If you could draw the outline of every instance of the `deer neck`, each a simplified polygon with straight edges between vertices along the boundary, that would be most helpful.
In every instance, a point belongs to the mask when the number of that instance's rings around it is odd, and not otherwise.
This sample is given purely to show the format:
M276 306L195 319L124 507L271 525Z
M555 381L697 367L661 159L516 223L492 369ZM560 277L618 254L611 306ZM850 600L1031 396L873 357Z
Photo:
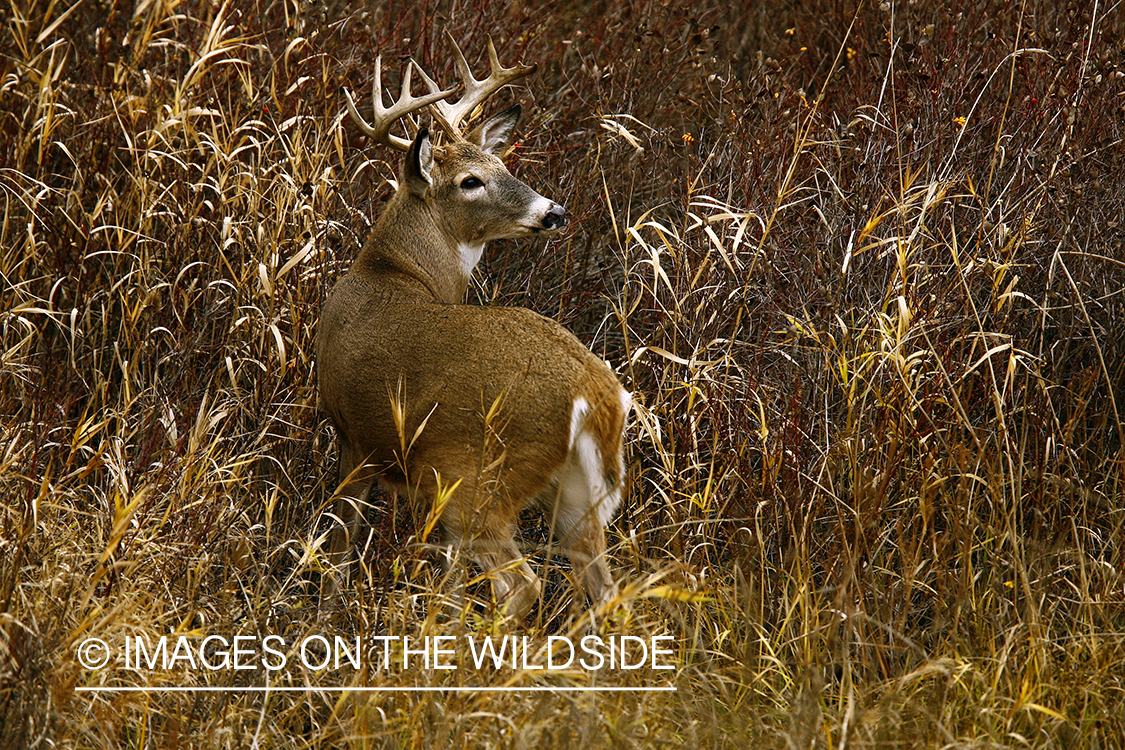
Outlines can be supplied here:
M406 190L398 190L377 221L356 265L364 272L380 276L393 275L415 287L420 286L419 293L431 295L438 302L455 304L463 301L472 271L483 253L484 244L474 245L457 242L443 227L437 215L424 200Z

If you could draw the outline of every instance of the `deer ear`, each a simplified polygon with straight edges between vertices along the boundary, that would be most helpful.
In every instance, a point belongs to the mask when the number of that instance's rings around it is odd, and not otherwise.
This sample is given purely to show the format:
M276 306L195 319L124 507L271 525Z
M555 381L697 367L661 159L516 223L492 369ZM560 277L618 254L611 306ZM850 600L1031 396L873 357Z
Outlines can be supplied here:
M431 174L433 163L433 149L428 129L422 127L415 138L408 151L403 170L403 182L409 190L419 196L424 196L431 185Z
M496 115L475 127L466 137L467 141L480 147L484 152L498 156L503 156L510 146L513 132L522 112L521 105L516 105Z

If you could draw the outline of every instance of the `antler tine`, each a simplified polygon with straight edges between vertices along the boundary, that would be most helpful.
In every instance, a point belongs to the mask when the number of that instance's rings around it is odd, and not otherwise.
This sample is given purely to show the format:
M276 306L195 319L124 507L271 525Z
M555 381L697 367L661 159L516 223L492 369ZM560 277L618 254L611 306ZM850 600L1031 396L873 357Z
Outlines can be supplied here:
M349 91L345 88L344 92L350 116L362 131L376 142L404 152L409 150L411 142L390 133L391 127L399 120L405 118L413 124L409 115L425 107L439 102L453 93L455 89L441 90L419 69L430 90L429 94L416 98L411 94L410 87L412 69L417 66L413 61L409 61L403 80L400 96L388 109L383 103L381 76L381 56L377 56L375 67L375 72L372 88L374 124L370 124L359 114Z
M431 115L445 131L451 134L455 133L452 127L445 117L443 112L441 111L442 103L435 103L435 106L431 108ZM437 83L427 75L420 65L416 65L418 71L429 91L436 94L440 90ZM456 90L452 88L450 91Z
M488 37L488 48L490 67L490 74L485 80L475 79L463 54L452 35L446 29L446 34L453 48L456 66L464 87L463 95L454 105L444 101L436 102L433 108L439 122L454 136L461 136L461 125L477 106L482 104L495 93L505 86L535 71L536 65L526 66L518 63L507 69L501 66L492 38ZM427 77L428 86L434 87Z

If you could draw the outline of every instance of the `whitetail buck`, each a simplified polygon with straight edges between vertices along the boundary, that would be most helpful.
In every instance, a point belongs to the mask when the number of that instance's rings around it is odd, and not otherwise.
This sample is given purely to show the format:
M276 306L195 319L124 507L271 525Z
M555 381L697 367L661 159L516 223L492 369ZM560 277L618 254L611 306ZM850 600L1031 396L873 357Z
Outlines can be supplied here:
M518 513L531 503L542 509L590 599L596 606L617 596L606 561L604 528L620 503L624 481L623 432L632 400L608 366L558 323L524 308L463 305L469 278L489 240L553 233L566 223L564 210L511 175L502 162L521 111L517 105L465 131L464 122L492 93L535 70L524 65L503 68L489 39L490 76L476 81L456 43L450 38L465 92L456 102L419 68L430 94L413 97L408 63L399 99L388 109L382 104L381 59L376 60L373 92L374 122L365 122L347 93L350 116L373 140L407 153L396 190L350 270L341 278L322 307L317 346L320 403L336 427L340 453L339 525L330 536L330 560L344 581L361 511L375 479L402 496L425 502L427 513L437 513L441 544L453 558L460 551L472 557L490 577L496 602L507 616L522 619L538 597L540 582L520 553L512 536ZM450 141L442 145L411 116L426 108ZM389 132L399 119L414 136L410 141ZM442 507L434 502L459 480Z

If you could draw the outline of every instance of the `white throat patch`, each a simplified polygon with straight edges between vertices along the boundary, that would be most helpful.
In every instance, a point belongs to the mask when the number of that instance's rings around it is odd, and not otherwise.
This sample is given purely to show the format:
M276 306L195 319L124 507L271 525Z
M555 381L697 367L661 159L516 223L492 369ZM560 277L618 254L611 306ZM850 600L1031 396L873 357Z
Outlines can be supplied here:
M471 275L472 271L479 262L483 253L484 247L484 242L477 245L462 243L457 246L457 251L460 257L463 271L467 277Z

